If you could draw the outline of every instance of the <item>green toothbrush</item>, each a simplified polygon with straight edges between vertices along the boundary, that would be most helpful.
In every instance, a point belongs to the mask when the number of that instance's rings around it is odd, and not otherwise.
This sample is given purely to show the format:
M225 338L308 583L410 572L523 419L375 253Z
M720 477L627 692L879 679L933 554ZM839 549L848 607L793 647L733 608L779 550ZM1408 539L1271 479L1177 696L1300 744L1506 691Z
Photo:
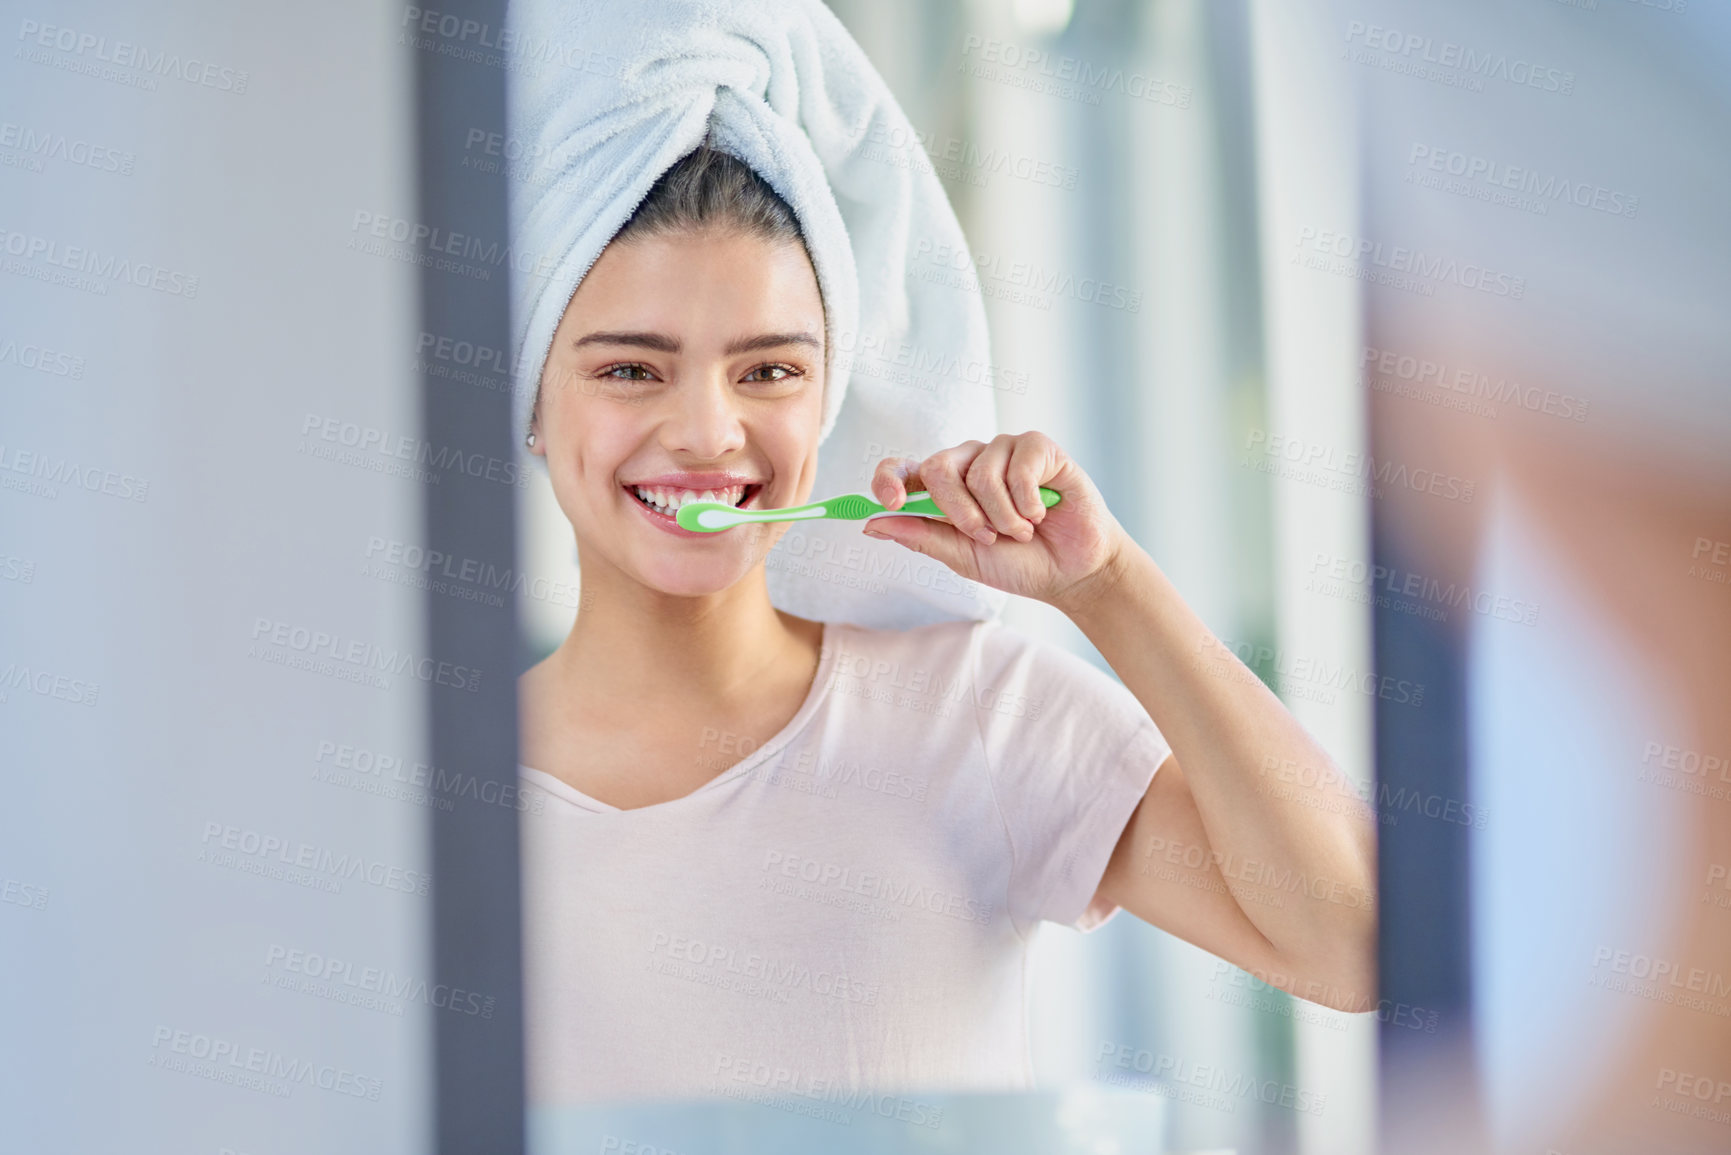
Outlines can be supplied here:
M696 502L683 505L677 512L676 521L682 528L696 532L719 532L742 524L817 519L862 520L877 514L907 514L938 518L945 516L926 491L908 493L906 502L897 510L890 510L870 497L860 494L847 494L797 507L763 510L740 509L724 503ZM1042 486L1039 491L1044 505L1049 508L1061 500L1060 493Z

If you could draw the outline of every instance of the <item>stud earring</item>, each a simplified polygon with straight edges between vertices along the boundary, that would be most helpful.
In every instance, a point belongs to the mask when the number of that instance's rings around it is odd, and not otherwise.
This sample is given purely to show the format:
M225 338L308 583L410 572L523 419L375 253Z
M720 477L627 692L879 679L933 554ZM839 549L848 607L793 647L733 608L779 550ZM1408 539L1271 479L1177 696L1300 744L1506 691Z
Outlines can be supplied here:
M531 448L535 445L536 437L535 432L530 432L527 437L526 441L526 445Z

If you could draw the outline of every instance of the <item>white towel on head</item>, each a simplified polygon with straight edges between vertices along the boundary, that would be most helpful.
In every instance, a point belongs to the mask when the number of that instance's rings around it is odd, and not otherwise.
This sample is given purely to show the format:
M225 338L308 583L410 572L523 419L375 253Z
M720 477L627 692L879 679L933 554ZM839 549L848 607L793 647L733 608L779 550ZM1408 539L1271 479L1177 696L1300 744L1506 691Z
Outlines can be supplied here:
M512 193L514 326L517 339L514 426L520 448L552 336L579 282L658 178L704 140L748 163L787 201L800 221L826 307L830 360L814 499L865 490L871 470L884 455L917 457L969 439L990 440L998 430L984 309L957 217L911 126L882 79L836 17L814 0L513 0L507 18L518 58L507 73L510 137L530 164L518 170ZM791 525L767 560L771 600L784 611L810 618L903 629L948 618L994 618L1008 598L898 544L863 537L857 522L817 521Z

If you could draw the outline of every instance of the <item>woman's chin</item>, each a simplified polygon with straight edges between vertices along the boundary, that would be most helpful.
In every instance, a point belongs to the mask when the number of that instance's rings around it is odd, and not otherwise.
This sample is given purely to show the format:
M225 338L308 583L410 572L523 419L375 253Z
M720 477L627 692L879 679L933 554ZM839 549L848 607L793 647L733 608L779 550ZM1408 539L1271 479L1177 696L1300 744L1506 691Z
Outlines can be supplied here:
M728 563L712 560L681 565L652 564L643 567L639 573L639 581L648 588L669 596L700 597L719 593L732 587L750 571L735 559Z

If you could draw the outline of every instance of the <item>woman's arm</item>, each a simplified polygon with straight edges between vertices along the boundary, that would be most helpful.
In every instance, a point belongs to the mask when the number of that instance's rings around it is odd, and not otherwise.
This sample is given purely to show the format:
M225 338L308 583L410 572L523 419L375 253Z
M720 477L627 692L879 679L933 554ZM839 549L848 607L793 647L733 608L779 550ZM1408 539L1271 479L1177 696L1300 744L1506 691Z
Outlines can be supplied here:
M1375 1008L1375 835L1370 813L1326 754L1259 679L1197 619L1150 556L1126 536L1116 559L1082 598L1055 603L1079 626L1153 718L1173 749L1117 843L1099 892L1129 911L1297 995L1344 1011Z
M956 446L917 463L904 459L881 462L872 489L892 509L913 489L928 489L951 524L912 518L879 519L865 530L935 557L966 578L1053 604L1082 628L1173 747L1116 845L1098 892L1133 914L1306 999L1346 1011L1375 1008L1375 834L1370 809L1278 699L1201 623L1150 556L1113 519L1089 478L1044 434L1028 433ZM1038 501L1038 486L1056 488L1064 500L1048 510Z

